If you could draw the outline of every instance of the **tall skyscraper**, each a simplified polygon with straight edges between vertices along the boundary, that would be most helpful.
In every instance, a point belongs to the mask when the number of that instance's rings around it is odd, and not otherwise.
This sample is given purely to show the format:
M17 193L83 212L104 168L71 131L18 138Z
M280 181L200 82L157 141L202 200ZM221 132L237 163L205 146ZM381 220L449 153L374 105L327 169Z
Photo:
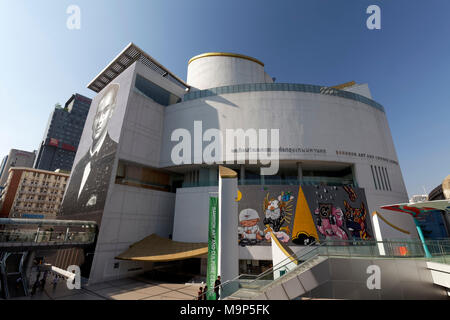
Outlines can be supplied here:
M64 107L56 106L54 110L51 114L44 135L43 139L40 145L34 166L35 169L47 170L52 171L59 169L69 171L71 170L80 139L91 103L92 100L79 94L75 94L66 102Z

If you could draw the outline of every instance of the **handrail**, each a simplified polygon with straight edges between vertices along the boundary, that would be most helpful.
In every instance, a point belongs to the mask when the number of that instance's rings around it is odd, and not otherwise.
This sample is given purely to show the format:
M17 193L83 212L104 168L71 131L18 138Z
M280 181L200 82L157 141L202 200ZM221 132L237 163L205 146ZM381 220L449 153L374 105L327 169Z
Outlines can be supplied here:
M268 274L273 272L278 269L285 266L286 264L291 262L293 256L297 260L301 260L301 258L306 256L310 254L315 251L319 251L319 247L320 248L326 244L317 244L313 242L298 252L293 254L280 262L273 266L269 269L258 275L256 275L256 278L250 281L247 285L250 285ZM240 276L239 276L231 280L225 281L221 286L222 288L227 286L230 284L235 282L239 280ZM312 257L311 257L304 261L305 262L314 257L318 255L316 254ZM307 248L312 248L312 250L307 250ZM209 288L207 292L210 292Z
M262 278L267 275L267 274L272 273L280 268L285 266L291 262L291 258L295 258L298 262L299 261L304 257L316 251L319 251L321 247L325 246L325 244L324 243L320 243L320 244L316 246L311 250L299 256L297 256L294 254L290 256L270 269L262 273L255 279L252 282L256 281ZM308 261L312 258L318 255L316 254L301 263L299 266Z
M317 244L316 242L312 242L312 243L306 246L300 251L291 255L275 265L274 265L270 268L266 270L262 273L258 275L257 274L257 278L271 272L277 267L286 262L292 261L291 257L292 258L296 258L296 260L300 260L300 258L311 252L324 245L325 244L321 243ZM303 252L309 248L311 247L313 249L307 252ZM299 256L300 252L301 253L303 254Z
M359 247L370 248L369 255L373 257L422 257L429 260L423 251L422 241L417 239L394 239L386 241L366 240L326 240L322 241L317 245L316 243L310 244L313 249L309 251L303 247L302 251L295 253L269 269L258 275L252 280L245 283L250 289L253 283L256 283L269 274L274 272L285 266L291 262L293 257L298 261L311 253L315 253L296 267L295 269L303 265L318 255L324 255L328 257L333 256L366 256L367 253L356 251ZM450 254L450 239L439 239L437 240L427 240L425 241L434 253L440 253L437 258L442 257L445 263L445 256ZM225 287L239 281L242 275L225 282L220 286ZM348 251L338 252L340 251L333 252L332 248L345 247ZM388 250L380 250L379 245L386 245ZM290 273L289 271L275 280L277 280ZM326 248L326 252L320 252L322 248ZM395 249L402 248L397 254ZM259 286L259 290L268 285ZM372 248L379 249L373 252ZM444 246L449 249L444 250ZM351 249L356 249L353 253Z

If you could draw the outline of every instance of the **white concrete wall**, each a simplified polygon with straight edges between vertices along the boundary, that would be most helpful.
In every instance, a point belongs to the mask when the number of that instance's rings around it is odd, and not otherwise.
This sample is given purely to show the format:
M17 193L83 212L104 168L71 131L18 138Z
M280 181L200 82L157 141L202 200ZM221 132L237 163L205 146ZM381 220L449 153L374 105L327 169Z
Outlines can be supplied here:
M209 205L209 197L211 192L218 193L218 187L198 187L196 188L181 188L177 189L175 205L175 213L173 231L173 241L194 242L208 242Z
M195 89L201 90L210 88L236 84L251 83L266 83L266 75L264 71L264 67L256 62L241 58L225 56L209 56L197 59L191 62L188 66L187 79L187 83Z
M199 139L194 134L194 121L202 121L203 132L210 128L219 128L225 137L225 129L280 129L280 146L295 148L299 147L325 149L327 153L307 152L280 152L280 160L301 161L307 160L340 162L354 164L356 177L359 186L365 189L370 212L378 210L380 205L407 202L408 197L385 113L366 104L352 100L328 95L298 92L282 92L272 91L268 92L233 93L188 101L169 106L165 110L164 127L162 152L160 166L169 167L174 165L171 159L172 148L179 142L170 142L171 133L178 128L185 128L191 133L192 139ZM375 189L370 165L387 168L392 191ZM411 232L411 237L417 237L412 220L402 214L392 213L392 220ZM385 231L388 237L402 238L406 236L386 226ZM356 155L347 155L337 154L337 150L356 153ZM375 158L379 157L392 160L391 162ZM225 148L221 158L225 161ZM194 155L192 142L192 163ZM376 156L372 157L362 156L362 154ZM205 148L209 143L202 143Z
M114 258L128 249L130 245L154 233L167 238L172 233L173 223L173 217L175 194L171 193L120 185L114 185L112 188L111 197L106 206L104 212L96 248L94 262L91 270L90 283L94 283L127 277L151 268L152 264L139 262L115 260ZM114 264L119 262L119 268L115 269ZM133 268L142 268L135 271L128 271Z
M160 105L148 97L142 94L134 88L135 79L133 79L127 110L122 128L121 138L119 152L119 158L125 160L133 161L143 165L155 167L159 166L163 130L165 106ZM180 88L156 72L148 68L138 61L136 62L135 73L142 76L168 91L173 92L181 97L185 92Z
M167 238L173 231L173 226L175 203L175 194L166 192L115 184L115 176L118 160L126 160L146 166L158 167L162 140L164 107L134 89L134 77L130 76L129 80L131 84L123 123L121 127L121 135L107 200L103 214L93 263L90 278L90 283L100 282L129 276L146 270L152 267L151 263L124 261L113 259L123 252L132 244L154 233ZM139 74L167 89L174 90L173 84L137 61L135 68L125 71ZM114 263L119 263L119 268L114 268ZM138 267L138 270L130 270Z
M170 142L171 133L178 128L185 128L193 134L194 121L203 121L203 131L209 128L219 128L225 137L225 129L280 129L280 146L285 147L302 147L326 149L328 153L324 154L297 152L290 152L280 153L280 160L316 160L346 162L358 162L360 158L336 154L336 150L352 151L358 153L372 154L397 161L397 158L387 122L385 113L365 104L352 100L333 96L309 93L295 92L267 91L269 92L247 92L227 94L188 101L169 106L165 109L164 130L164 139L167 143L163 146L161 158L161 167L174 165L171 159L171 150L178 142ZM376 160L362 159L362 163L377 163Z

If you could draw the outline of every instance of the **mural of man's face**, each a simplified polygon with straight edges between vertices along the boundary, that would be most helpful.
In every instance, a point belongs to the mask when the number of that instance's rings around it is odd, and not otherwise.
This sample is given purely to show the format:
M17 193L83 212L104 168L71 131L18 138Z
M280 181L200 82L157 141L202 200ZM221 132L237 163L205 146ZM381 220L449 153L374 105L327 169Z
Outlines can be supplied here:
M109 120L112 115L114 109L115 97L115 90L110 90L100 101L97 110L97 112L94 118L92 131L92 137L95 142L105 133L107 126Z

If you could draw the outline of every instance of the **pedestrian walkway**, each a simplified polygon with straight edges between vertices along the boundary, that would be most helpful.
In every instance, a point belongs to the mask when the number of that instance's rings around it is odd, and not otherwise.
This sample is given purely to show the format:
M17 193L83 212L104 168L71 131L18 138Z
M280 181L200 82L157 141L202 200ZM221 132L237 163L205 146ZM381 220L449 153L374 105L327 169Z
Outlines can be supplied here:
M66 285L66 281L61 281L57 284L55 290L50 280L46 285L44 291L39 291L32 297L26 297L16 298L16 300L191 300L197 298L197 293L201 284L197 283L178 283L163 283L139 277L135 277L96 284L84 286L80 289L69 290Z

